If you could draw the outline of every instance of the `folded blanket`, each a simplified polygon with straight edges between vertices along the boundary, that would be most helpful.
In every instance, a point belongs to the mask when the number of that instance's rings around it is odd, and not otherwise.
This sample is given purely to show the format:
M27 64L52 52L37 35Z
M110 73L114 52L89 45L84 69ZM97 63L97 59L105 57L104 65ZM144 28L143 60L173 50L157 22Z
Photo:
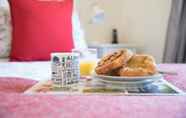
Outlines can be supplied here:
M186 118L186 96L76 96L44 95L41 94L37 95L12 94L11 94L0 93L0 117L3 118L61 118Z
M3 93L22 93L26 90L32 86L36 83L38 82L33 80L29 80L18 78L0 78L0 92Z

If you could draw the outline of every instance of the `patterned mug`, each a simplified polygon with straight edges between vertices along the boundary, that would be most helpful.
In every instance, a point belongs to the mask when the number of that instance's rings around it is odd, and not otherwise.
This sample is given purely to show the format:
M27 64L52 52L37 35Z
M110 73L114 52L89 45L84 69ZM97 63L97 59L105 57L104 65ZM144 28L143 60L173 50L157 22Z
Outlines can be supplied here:
M79 54L75 53L52 53L51 56L52 72L52 80L54 84L60 87L66 87L71 86L71 85L79 82L80 76L80 69L79 58Z

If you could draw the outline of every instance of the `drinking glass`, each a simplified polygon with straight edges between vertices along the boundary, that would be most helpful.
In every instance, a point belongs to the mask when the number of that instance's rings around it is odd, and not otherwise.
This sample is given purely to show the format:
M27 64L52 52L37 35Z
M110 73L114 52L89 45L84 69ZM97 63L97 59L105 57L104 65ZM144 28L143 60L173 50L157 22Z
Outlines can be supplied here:
M97 64L98 59L97 56L97 50L95 49L90 48L86 49L80 49L82 50L78 49L73 49L73 52L78 53L79 53L80 57L80 75L83 76L90 76L92 75Z

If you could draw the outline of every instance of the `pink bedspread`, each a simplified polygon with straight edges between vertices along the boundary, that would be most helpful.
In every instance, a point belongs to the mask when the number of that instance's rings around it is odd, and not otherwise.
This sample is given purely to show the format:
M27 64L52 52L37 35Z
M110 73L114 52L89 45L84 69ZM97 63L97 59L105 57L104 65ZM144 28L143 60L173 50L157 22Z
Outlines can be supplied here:
M11 78L11 81L7 81L7 78L2 78L0 81L0 118L95 118L99 117L104 118L186 118L186 96L94 96L63 96L57 95L53 96L49 95L25 95L21 93L29 87L33 85L37 81L26 80L17 78ZM166 79L174 84L180 88L186 91L186 65L160 65L160 69L161 68L172 70L178 70L178 76L166 76Z

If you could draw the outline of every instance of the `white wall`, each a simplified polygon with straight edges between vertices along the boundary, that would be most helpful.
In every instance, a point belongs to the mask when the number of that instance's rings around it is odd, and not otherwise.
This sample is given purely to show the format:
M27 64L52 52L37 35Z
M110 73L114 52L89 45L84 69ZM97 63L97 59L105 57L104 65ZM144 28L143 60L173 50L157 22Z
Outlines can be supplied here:
M114 27L118 28L120 33L119 38L120 38L120 42L125 43L134 43L140 45L144 47L143 49L145 53L153 54L158 62L161 62L163 55L166 33L167 25L170 12L171 4L171 0L97 0L97 3L98 1L100 7L101 7L106 10L105 11L106 16L105 23L100 25L98 24L91 24L89 23L91 16L92 12L91 5L95 0L77 0L77 7L80 13L81 20L86 31L86 38L89 43L93 43L97 41L101 43L110 42L111 38L111 29Z
M76 0L77 10L78 8L79 13L83 28L85 28L85 32L87 41L92 43L98 41L102 43L107 43L111 42L111 36L112 38L111 31L112 33L112 28L117 28L121 27L122 19L121 14L122 16L122 3L121 5L122 0ZM105 18L104 23L99 24L95 24L90 22L92 17L94 13L93 8L92 8L95 3L98 3L98 6L105 11ZM116 2L117 1L119 2Z
M122 21L123 27L123 35L125 32L126 39L128 39L128 42L137 43L143 45L144 45L144 51L147 53L152 54L156 58L158 62L161 62L163 55L164 47L165 43L166 33L171 6L171 0L123 0L123 23Z

